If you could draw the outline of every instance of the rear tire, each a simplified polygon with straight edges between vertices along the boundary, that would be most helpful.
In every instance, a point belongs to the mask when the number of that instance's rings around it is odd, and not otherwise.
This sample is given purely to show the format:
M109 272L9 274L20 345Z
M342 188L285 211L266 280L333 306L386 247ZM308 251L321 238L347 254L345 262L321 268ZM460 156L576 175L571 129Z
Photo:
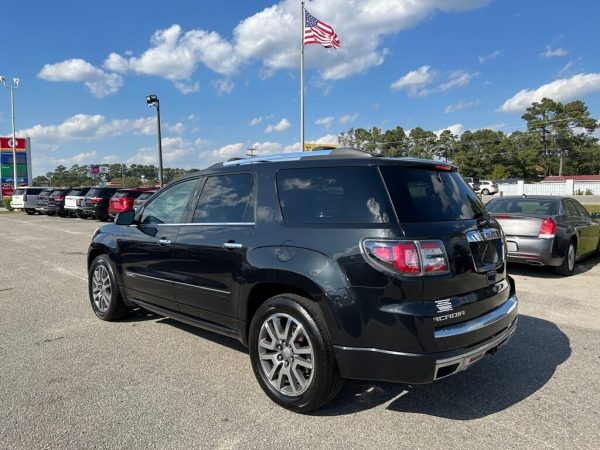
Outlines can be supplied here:
M481 191L482 195L489 195L489 191L488 189L484 189Z
M574 272L575 263L576 259L576 252L575 243L571 240L567 249L561 265L555 268L555 271L559 274L565 276L571 276Z
M90 267L88 275L88 287L90 302L95 315L102 320L109 321L113 321L121 319L130 313L130 308L124 303L115 274L114 266L108 255L100 255L95 258Z
M27 209L24 211L29 215L33 215L35 214L35 210Z
M294 412L304 413L317 409L332 400L341 390L343 383L336 364L332 345L325 322L317 305L300 295L283 294L271 298L261 305L253 317L249 332L249 351L253 370L260 386L270 399L279 405Z

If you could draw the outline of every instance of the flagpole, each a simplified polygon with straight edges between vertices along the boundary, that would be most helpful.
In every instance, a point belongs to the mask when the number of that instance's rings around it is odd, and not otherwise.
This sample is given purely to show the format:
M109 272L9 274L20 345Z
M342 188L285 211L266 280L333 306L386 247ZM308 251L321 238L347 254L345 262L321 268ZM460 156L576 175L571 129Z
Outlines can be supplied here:
M301 149L300 151L304 151L305 138L304 135L304 38L305 16L304 1L302 1L301 4L301 69L300 79L301 87L301 95L300 100L301 106L300 121L301 135L300 139Z

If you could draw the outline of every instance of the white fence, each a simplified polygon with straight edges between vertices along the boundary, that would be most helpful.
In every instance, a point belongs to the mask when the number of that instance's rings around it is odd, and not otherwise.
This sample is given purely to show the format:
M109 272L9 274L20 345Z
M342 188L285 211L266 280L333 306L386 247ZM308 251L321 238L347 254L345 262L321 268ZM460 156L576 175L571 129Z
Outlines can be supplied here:
M532 195L600 195L600 182L579 182L571 180L567 180L564 182L527 184L522 181L518 181L517 184L499 184L498 186L503 195L524 195L522 194Z

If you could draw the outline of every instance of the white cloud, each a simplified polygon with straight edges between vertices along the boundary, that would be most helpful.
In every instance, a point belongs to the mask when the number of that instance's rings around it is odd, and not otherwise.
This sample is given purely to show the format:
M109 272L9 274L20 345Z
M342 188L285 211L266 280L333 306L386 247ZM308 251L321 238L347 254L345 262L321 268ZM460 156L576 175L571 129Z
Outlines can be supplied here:
M94 66L88 62L82 59L70 59L57 63L44 65L38 74L38 78L48 81L57 82L83 82L90 92L98 98L105 97L118 92L123 85L123 80L121 76L115 73L108 73Z
M234 84L231 80L224 78L223 79L213 80L211 83L213 86L218 96L220 96L226 94L230 94L233 90L235 85Z
M229 77L235 75L243 64L254 61L262 62L261 75L266 77L281 69L297 69L299 64L297 43L299 23L298 4L297 0L283 0L241 21L231 32L232 38L228 40L215 32L201 29L184 30L178 24L156 31L151 39L149 48L139 55L111 53L103 63L106 69L122 74L130 73L157 76L176 82L188 82L201 63L215 72ZM432 0L416 2L412 0L364 0L348 4L347 0L311 1L310 12L334 27L342 42L341 50L328 50L316 45L306 47L305 67L318 69L322 80L342 79L358 74L383 63L390 51L381 45L385 37L416 26L421 22L439 13L469 10L487 5L492 0ZM189 90L190 84L179 85L178 89ZM278 24L270 29L264 24Z
M190 154L194 148L194 143L180 137L166 137L162 139L162 152L163 162L166 164L181 162L182 159ZM158 156L156 147L145 147L137 150L135 154L130 157L126 160L126 164L143 164L148 165L153 164L158 166ZM181 164L177 165L181 168Z
M156 133L156 119L152 117L133 119L116 119L109 121L102 115L94 115L78 114L57 125L44 125L38 124L30 128L18 131L18 134L29 136L38 148L53 149L58 144L75 141L84 141L89 142L101 139L109 138L125 134L151 135Z
M415 70L411 71L391 84L390 87L393 90L407 90L411 96L418 95L420 89L433 81L434 73L429 66L425 65Z
M454 135L458 135L459 136L465 131L465 127L461 124L457 123L436 131L434 133L439 137L443 131L448 130Z
M265 133L278 132L284 131L290 127L290 123L286 118L282 118L278 123L273 125L273 124L268 125L265 129Z
M321 125L328 129L329 128L331 127L335 120L335 116L327 116L317 119L315 122L316 125Z
M489 60L497 58L500 54L501 53L500 50L494 50L494 51L487 55L483 56L478 56L478 59L480 64L483 64Z
M189 82L191 83L180 81L173 81L175 88L185 95L193 93L196 93L200 91L200 86L199 82Z
M446 73L443 76L429 66L425 65L415 70L411 71L391 84L390 87L393 90L406 90L410 96L426 96L435 93L442 93L457 87L468 85L472 79L479 75L477 72L471 73L464 70L458 70ZM437 86L432 85L437 80Z
M338 142L338 135L330 134L323 136L311 142L313 142L321 144L337 144Z
M568 50L561 48L552 49L550 45L546 45L546 49L544 52L540 53L540 57L542 58L563 57L567 55L569 53Z
M346 124L345 125L353 122L357 119L358 115L358 113L354 113L356 114L346 114L339 118L339 122L342 124Z
M255 126L261 123L266 120L270 120L274 118L274 114L269 114L271 115L254 117L249 123L250 126Z
M164 128L169 131L176 134L181 134L185 132L186 128L184 124L180 122L177 123L172 125L170 124L166 124L165 123Z
M462 110L476 106L480 104L480 100L474 100L468 101L460 99L457 103L456 103L448 105L445 109L444 112L446 114L452 113L457 111Z
M534 102L539 102L545 97L561 102L568 101L579 98L587 94L600 90L600 73L589 73L587 74L578 74L566 79L559 79L547 84L541 86L536 89L523 89L507 100L500 106L498 110L504 112L521 112L528 108Z

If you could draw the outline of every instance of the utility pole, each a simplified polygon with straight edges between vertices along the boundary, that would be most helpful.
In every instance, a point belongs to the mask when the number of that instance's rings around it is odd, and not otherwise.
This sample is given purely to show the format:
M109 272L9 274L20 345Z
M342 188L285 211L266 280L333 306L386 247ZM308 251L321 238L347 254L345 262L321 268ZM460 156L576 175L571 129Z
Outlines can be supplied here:
M247 156L249 156L251 158L255 156L254 152L256 151L256 148L250 147L248 147L248 151Z

